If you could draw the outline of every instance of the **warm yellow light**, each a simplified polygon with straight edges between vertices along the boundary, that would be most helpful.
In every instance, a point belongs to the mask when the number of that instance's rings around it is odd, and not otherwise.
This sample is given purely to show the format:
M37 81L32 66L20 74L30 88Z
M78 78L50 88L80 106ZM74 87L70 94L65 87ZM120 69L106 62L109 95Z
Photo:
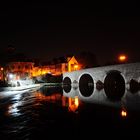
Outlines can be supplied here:
M76 65L78 64L74 65L74 70L78 70L78 65Z
M76 113L79 106L79 100L77 96L73 98L69 98L69 100L68 104L69 108L68 107L69 111L71 111Z
M121 111L121 115L122 117L126 117L127 115L127 111L123 109Z
M75 98L75 104L78 108L79 104L79 100L77 96Z
M73 66L77 69L78 67L78 65Z

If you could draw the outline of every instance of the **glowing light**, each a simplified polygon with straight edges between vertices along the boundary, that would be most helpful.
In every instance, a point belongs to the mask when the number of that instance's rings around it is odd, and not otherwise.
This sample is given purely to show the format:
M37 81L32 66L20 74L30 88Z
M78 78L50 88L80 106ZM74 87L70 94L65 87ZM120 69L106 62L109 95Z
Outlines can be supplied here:
M78 68L78 65L73 66L76 68Z
M2 66L1 69L2 72L4 70Z
M9 74L9 78L12 79L14 77L13 74Z
M74 65L74 70L77 70L78 69L78 65L76 65L78 64Z
M77 106L78 108L79 104L79 100L77 96L75 98L75 106Z
M69 108L68 107L69 111L71 111L77 113L79 105L79 100L77 96L73 98L68 98L68 102L69 100L68 104Z
M127 111L124 109L122 109L121 112L121 116L123 117L127 117Z
M19 106L23 105L22 104L21 100L20 102L21 94L17 94L17 96L16 94L14 98L15 102L15 103L11 105L9 105L8 110L7 114L8 113L10 115L16 116L20 116L21 114L19 108Z
M118 59L119 59L119 61L123 62L127 60L127 56L125 55L120 55Z

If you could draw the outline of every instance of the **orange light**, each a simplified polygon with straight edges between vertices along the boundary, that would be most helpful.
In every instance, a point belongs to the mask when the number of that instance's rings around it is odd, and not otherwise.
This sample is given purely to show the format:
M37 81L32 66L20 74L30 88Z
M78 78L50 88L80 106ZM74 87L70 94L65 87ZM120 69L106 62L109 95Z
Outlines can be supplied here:
M79 100L77 96L75 98L75 104L78 108L79 104Z
M68 98L69 100L69 104L68 102L69 108L68 107L69 111L71 111L77 113L77 110L79 106L79 100L77 96L73 98Z
M78 69L78 65L74 65L74 69L77 70Z
M75 68L78 68L78 65L75 65Z
M2 66L1 69L2 72L4 70Z
M123 117L127 117L127 111L123 109L121 111L121 116Z
M127 58L126 55L121 55L120 54L119 59L121 62L126 61Z

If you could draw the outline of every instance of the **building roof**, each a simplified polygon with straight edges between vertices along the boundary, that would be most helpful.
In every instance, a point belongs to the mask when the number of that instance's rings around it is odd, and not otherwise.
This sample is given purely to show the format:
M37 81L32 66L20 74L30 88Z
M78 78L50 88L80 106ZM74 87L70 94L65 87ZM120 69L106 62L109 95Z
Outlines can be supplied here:
M51 61L47 62L43 62L42 65L51 65L64 63L68 63L74 56L64 56L55 58Z

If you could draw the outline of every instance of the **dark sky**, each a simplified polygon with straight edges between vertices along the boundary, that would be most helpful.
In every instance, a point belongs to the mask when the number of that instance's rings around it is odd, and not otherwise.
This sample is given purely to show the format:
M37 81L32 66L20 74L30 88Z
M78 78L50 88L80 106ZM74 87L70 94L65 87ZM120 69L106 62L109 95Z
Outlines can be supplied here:
M129 60L134 61L140 61L139 49L140 43L140 11L139 4L134 1L127 1L127 3L120 1L111 1L105 2L101 1L95 2L93 1L89 3L88 1L79 2L71 1L66 1L57 2L53 1L49 2L27 2L23 0L19 3L10 2L12 3L0 3L0 49L4 49L9 45L13 45L17 51L22 52L33 57L39 58L43 58L47 60L54 57L63 56L69 54L77 54L83 51L88 51L94 53L98 59L99 63L105 63L115 59L119 53L125 53L129 56Z

